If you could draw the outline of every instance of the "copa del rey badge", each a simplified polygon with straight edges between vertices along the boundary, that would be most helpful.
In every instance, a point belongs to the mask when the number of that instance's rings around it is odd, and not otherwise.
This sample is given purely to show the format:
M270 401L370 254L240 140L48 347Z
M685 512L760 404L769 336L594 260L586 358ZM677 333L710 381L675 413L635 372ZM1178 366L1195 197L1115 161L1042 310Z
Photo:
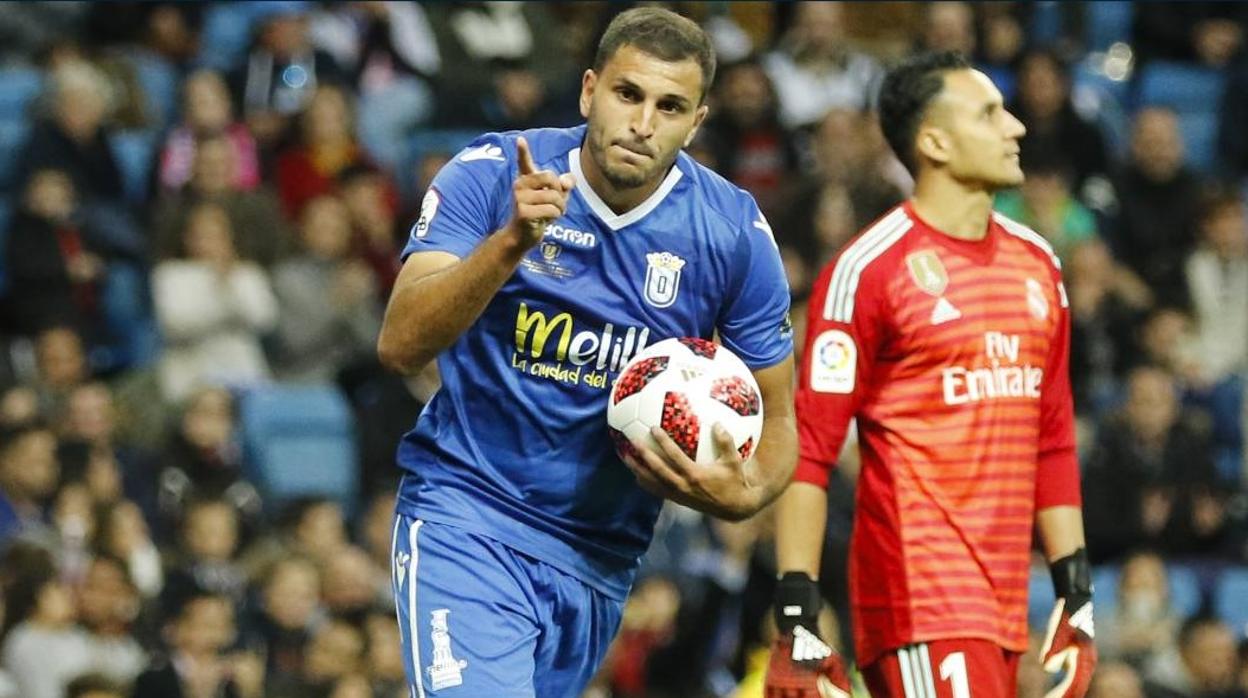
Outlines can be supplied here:
M648 266L645 284L645 299L652 305L659 308L665 308L670 306L675 302L679 286L681 271L686 261L668 252L655 252L646 254Z

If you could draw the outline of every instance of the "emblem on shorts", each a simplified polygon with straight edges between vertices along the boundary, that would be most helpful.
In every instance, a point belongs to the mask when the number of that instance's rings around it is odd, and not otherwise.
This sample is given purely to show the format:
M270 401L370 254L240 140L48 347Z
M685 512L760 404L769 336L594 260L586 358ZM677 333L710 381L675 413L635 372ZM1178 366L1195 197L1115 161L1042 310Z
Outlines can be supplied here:
M449 609L433 609L431 616L432 664L426 669L431 683L431 690L436 691L460 685L464 682L462 673L469 663L465 660L456 660L452 654L448 621Z
M409 552L400 552L396 554L394 562L397 581L397 585L401 587L405 580L407 572L407 568L411 558Z
M657 252L646 254L648 266L645 282L645 299L653 306L659 308L665 308L670 306L675 302L679 286L681 271L686 261L668 252Z
M948 275L937 254L931 250L922 250L906 256L906 263L909 271L917 286L926 293L933 296L942 296L948 284Z

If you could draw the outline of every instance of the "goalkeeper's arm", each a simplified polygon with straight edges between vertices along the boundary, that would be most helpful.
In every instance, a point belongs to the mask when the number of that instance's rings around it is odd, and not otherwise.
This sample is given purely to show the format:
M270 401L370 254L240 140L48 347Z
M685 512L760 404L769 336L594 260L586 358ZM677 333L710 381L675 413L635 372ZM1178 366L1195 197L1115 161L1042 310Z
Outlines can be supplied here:
M1094 637L1091 572L1084 539L1081 510L1073 506L1054 506L1038 511L1037 524L1053 580L1057 601L1050 618L1044 643L1041 649L1040 659L1047 672L1062 675L1061 681L1044 698L1080 698L1086 694L1097 659Z

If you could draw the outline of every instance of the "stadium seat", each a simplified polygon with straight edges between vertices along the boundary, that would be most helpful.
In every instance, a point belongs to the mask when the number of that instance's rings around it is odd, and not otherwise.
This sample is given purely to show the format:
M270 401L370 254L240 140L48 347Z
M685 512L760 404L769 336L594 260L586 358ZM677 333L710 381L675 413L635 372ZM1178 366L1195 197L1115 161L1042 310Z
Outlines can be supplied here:
M11 192L18 186L17 178L21 170L21 156L30 133L30 123L25 119L20 117L0 118L0 151L9 155L0 159L0 194Z
M1169 107L1177 112L1216 112L1221 101L1227 79L1222 71L1185 63L1165 61L1154 61L1145 65L1139 73L1137 89L1137 101L1142 106L1160 105Z
M117 131L112 135L110 143L123 179L123 190L128 201L138 204L146 203L150 176L156 155L157 141L157 132L153 130L136 130Z
M1115 0L1098 0L1086 3L1082 6L1085 12L1085 40L1089 51L1104 51L1112 44L1120 42L1126 43L1130 41L1134 12L1133 3Z
M179 110L179 85L180 77L175 67L165 60L146 50L136 50L129 53L129 59L135 71L136 78L145 96L147 107L157 129L162 130L172 123Z
M240 399L239 421L245 452L246 474L262 493L267 504L278 505L303 496L322 496L338 500L348 512L354 511L359 485L358 464L352 413L346 400L335 387L327 385L290 385L274 384L253 389L244 394Z
M32 68L10 67L0 70L0 119L5 120L20 119L24 120L30 117L29 106L42 90L43 80L40 72Z
M1214 609L1217 615L1230 625L1240 639L1248 639L1248 566L1225 569L1221 574L1214 590Z
M1170 590L1171 604L1180 618L1186 618L1195 614L1200 610L1202 603L1202 594L1200 580L1196 571L1185 566L1175 565L1167 565L1167 571Z

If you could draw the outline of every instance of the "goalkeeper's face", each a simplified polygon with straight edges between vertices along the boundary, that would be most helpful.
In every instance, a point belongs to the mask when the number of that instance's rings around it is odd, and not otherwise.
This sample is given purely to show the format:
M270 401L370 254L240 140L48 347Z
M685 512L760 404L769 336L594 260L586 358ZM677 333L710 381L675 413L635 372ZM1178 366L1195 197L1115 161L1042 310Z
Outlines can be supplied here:
M917 147L934 166L944 169L949 177L969 185L994 190L1017 186L1024 180L1019 158L1019 141L1027 131L1022 123L1005 108L1001 94L986 75L977 70L952 70L944 76L944 88L933 101L919 129Z
M580 100L581 114L589 120L586 144L595 165L614 188L624 190L656 185L665 176L681 149L691 142L707 113L707 107L701 103L703 91L701 70L696 60L667 61L625 44L608 60L601 71L587 70L584 75Z

